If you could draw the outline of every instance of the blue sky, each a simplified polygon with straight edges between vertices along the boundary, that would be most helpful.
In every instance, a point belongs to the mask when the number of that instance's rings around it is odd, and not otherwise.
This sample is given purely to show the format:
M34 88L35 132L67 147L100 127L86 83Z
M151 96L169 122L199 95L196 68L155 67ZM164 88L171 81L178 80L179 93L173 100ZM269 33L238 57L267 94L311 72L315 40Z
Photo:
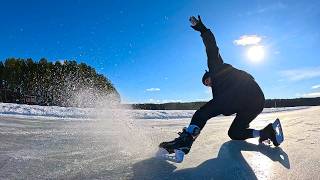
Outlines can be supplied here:
M288 98L320 96L320 61L319 57L320 47L320 1L315 0L303 1L210 1L182 1L104 1L100 0L56 1L20 0L22 1L1 1L0 12L0 60L10 57L31 58L38 61L42 56L52 61L68 59L86 63L92 66L100 73L106 75L120 92L123 102L143 102L160 103L174 101L206 101L212 98L211 91L201 84L201 77L207 67L205 50L199 34L189 27L188 16L201 14L204 24L214 32L224 61L252 74L263 90L267 98ZM254 46L262 47L265 56L259 62L255 62L247 56L248 49ZM253 38L254 42L245 43L249 38Z

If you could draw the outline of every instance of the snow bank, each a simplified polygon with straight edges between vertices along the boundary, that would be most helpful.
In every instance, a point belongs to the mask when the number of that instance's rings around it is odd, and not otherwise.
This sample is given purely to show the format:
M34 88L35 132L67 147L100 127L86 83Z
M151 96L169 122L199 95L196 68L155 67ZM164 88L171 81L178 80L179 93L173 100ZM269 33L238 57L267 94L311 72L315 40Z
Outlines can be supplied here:
M4 103L0 103L0 116L17 116L21 117L23 116L43 117L48 118L67 119L65 118L72 119L91 119L96 117L96 115L100 113L101 109L87 108L66 107L50 106L26 105L22 104ZM191 118L195 111L196 110L131 110L125 109L127 110L116 109L111 112L121 111L121 114L125 113L129 117L135 119L163 119L161 120L170 119L176 119ZM275 112L295 110L307 108L308 107L290 107L286 108L265 108L263 113L271 113Z
M89 118L88 114L92 114L89 112L93 110L92 109L86 108L64 107L54 106L48 106L28 105L22 104L4 103L0 103L0 114L3 115L14 115L35 116L53 117L60 118Z

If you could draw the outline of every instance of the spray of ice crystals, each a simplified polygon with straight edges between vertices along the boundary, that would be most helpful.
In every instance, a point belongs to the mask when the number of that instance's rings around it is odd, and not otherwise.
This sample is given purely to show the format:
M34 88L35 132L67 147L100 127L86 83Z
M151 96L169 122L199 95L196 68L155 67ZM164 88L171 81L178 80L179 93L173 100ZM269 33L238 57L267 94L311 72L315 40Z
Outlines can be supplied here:
M152 145L150 137L149 137L144 133L145 131L141 125L140 127L132 114L133 110L128 106L121 105L118 100L118 95L110 93L102 95L94 89L90 88L91 89L83 89L80 91L75 92L72 98L74 103L78 106L88 106L89 104L92 109L89 116L94 118L96 121L90 128L91 131L100 131L99 136L107 136L106 138L113 138L109 145L117 147L120 153L124 156L126 156L131 159L131 158L144 157L152 154L153 152L148 151Z

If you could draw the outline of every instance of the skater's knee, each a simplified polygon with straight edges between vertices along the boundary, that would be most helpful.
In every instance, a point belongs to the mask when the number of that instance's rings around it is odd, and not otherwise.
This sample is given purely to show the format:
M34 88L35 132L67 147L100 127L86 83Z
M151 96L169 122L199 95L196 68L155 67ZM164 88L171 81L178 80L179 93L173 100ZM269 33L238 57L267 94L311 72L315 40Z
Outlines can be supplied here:
M233 140L242 140L242 138L239 134L239 133L236 129L230 128L228 131L228 136Z
M235 133L229 130L228 132L228 136L233 140L236 140L236 136Z

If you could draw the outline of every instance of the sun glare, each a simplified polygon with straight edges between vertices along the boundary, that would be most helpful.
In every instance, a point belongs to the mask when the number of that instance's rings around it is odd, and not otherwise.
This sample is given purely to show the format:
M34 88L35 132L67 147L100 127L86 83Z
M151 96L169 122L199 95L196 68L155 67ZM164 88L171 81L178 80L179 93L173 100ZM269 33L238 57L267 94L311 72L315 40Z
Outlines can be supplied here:
M262 61L264 57L265 53L263 46L253 46L249 48L247 52L247 57L248 55L249 60L255 63L258 63Z

